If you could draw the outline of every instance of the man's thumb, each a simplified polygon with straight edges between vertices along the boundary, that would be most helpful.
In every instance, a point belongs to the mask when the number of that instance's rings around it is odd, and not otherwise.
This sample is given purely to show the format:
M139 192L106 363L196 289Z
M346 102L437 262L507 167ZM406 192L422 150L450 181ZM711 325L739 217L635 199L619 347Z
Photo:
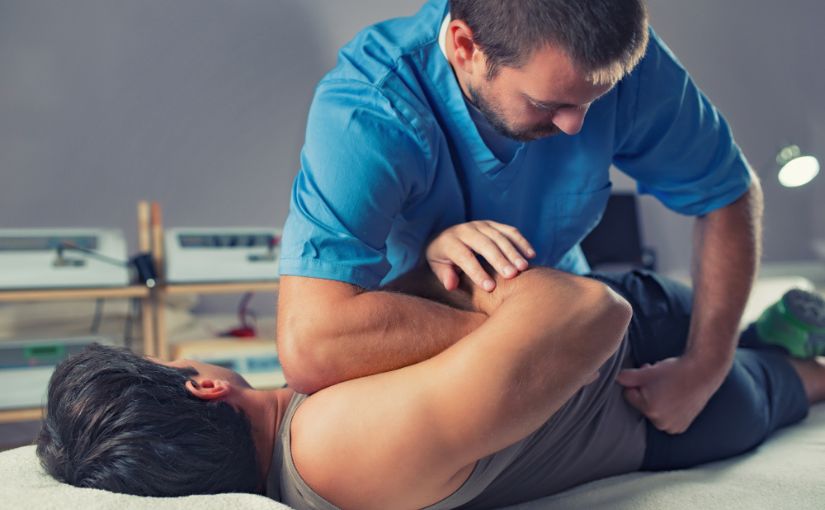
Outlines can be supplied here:
M625 387L637 387L643 385L645 378L645 373L643 369L624 369L617 374L616 378L616 382Z
M646 402L639 388L630 387L632 388L626 388L623 394L628 403L639 411L644 412L646 407Z

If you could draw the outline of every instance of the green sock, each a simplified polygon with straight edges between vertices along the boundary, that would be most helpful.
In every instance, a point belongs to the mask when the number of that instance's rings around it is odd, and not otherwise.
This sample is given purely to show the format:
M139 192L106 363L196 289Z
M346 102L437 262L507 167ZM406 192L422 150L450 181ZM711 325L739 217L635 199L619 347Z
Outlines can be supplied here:
M825 355L825 299L814 293L798 289L794 289L785 293L781 299L764 311L756 323L757 334L762 341L768 344L783 346L793 357L804 358Z

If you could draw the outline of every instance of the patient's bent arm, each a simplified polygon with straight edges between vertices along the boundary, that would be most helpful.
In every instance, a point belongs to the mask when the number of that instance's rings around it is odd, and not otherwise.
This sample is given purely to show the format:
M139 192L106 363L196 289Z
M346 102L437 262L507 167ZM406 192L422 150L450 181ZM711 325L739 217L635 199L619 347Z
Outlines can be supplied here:
M293 419L293 456L302 475L314 489L340 507L380 508L384 509L427 506L458 488L476 460L509 446L538 428L578 390L619 345L631 313L628 303L597 281L544 269L533 269L510 281L499 281L489 319L471 333L431 359L393 371L344 382L321 391L306 400Z

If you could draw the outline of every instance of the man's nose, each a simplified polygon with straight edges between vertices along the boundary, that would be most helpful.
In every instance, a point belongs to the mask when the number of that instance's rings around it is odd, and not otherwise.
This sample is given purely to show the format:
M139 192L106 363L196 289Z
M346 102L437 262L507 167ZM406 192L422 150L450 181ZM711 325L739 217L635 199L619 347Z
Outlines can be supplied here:
M568 135L574 135L580 132L582 128L585 116L587 112L587 108L565 108L556 112L553 118L553 123L563 132Z

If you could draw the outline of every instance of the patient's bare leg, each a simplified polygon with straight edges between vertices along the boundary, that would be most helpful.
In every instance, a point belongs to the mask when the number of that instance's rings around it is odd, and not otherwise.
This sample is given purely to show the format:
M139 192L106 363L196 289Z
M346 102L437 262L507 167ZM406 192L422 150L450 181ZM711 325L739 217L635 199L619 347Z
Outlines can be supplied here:
M820 357L812 359L800 359L789 357L788 360L800 377L802 381L808 401L813 404L825 400L825 357Z

